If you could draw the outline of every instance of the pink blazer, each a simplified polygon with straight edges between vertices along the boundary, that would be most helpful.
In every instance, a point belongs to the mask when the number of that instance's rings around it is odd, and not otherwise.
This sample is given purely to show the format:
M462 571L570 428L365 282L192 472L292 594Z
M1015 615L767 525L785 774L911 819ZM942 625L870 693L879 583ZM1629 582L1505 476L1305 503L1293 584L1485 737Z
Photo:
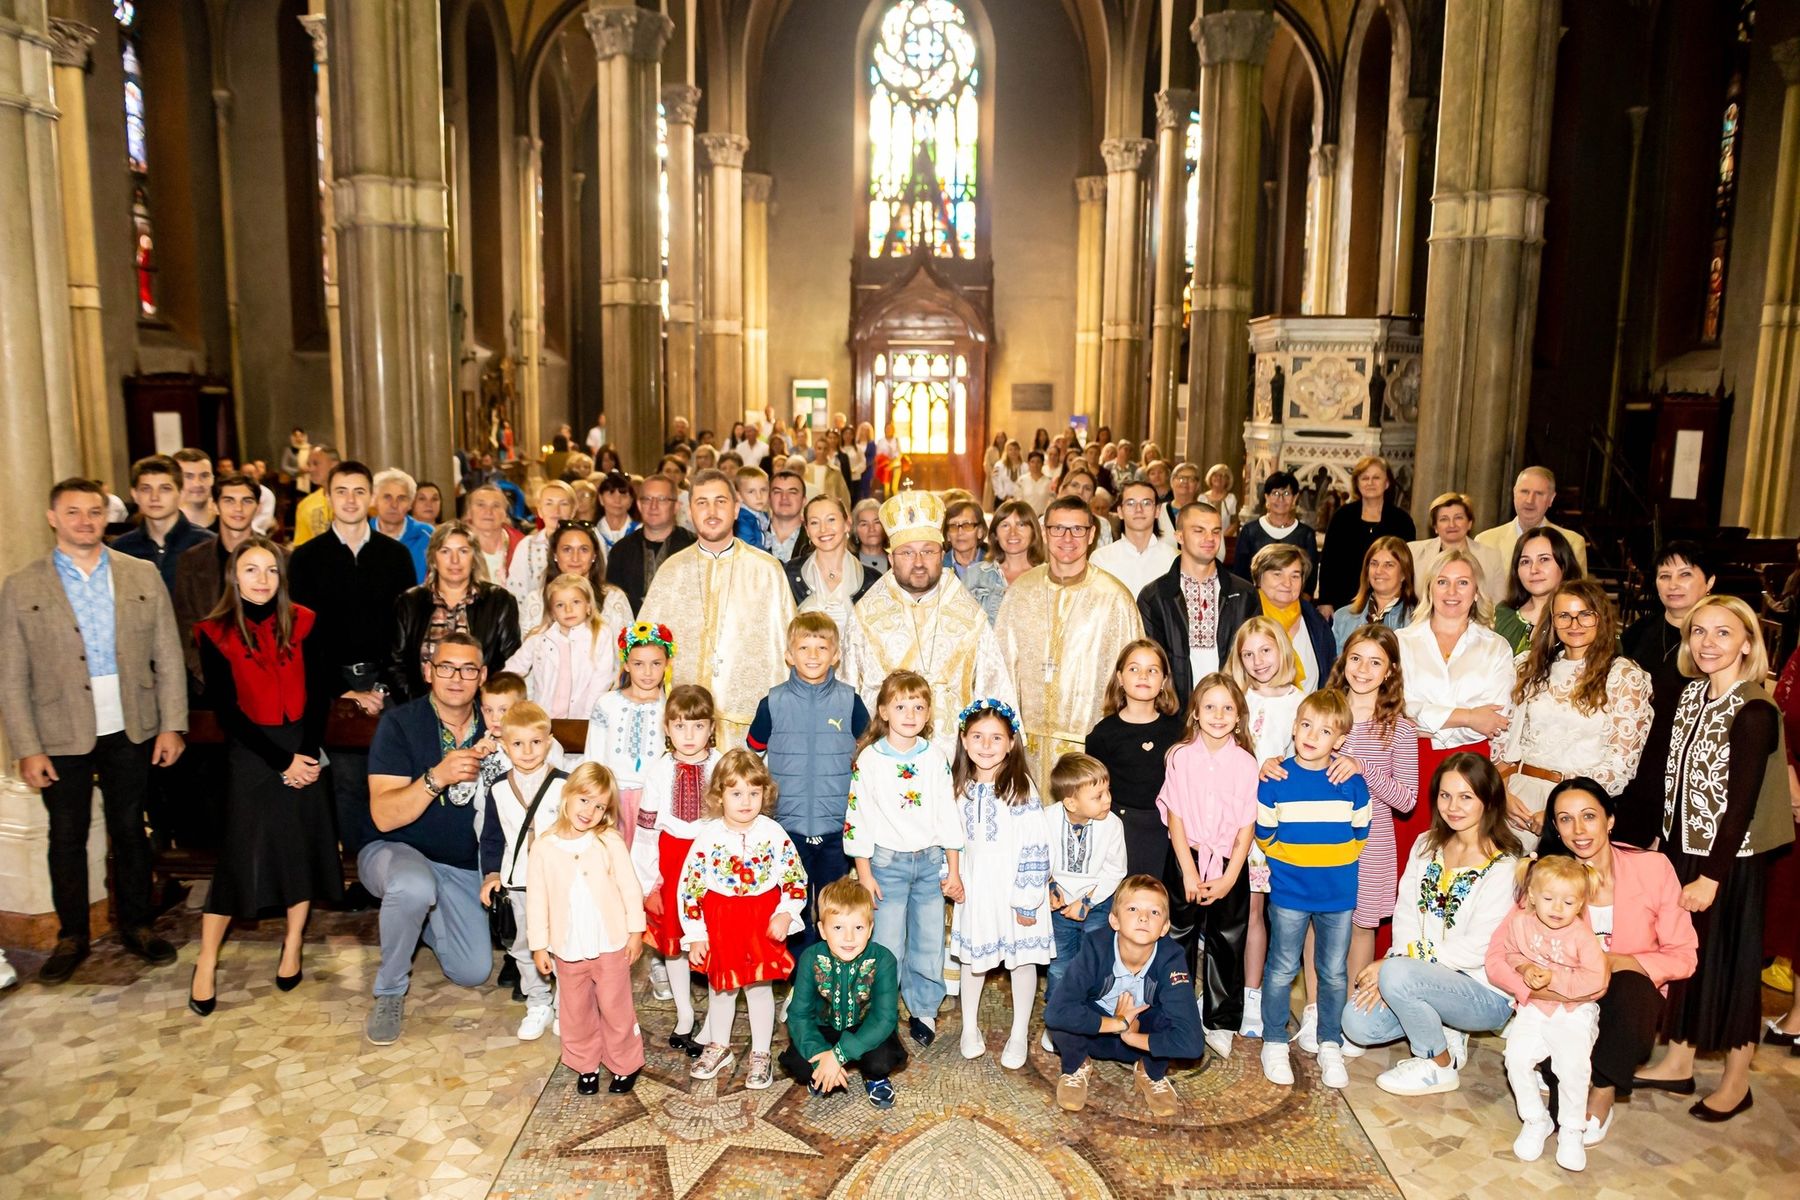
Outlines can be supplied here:
M1635 956L1659 990L1671 981L1690 977L1696 968L1698 940L1690 914L1678 906L1681 888L1670 861L1660 853L1633 849L1614 843L1614 914L1610 953Z
M592 870L579 872L576 857L550 845L535 845L528 859L526 901L528 946L533 950L547 950L559 956L565 942L571 898L578 904L583 898L574 894L579 887L599 914L609 940L622 943L632 934L646 930L642 890L624 840L616 830L608 830L597 837L596 854L583 853L582 860L594 860Z

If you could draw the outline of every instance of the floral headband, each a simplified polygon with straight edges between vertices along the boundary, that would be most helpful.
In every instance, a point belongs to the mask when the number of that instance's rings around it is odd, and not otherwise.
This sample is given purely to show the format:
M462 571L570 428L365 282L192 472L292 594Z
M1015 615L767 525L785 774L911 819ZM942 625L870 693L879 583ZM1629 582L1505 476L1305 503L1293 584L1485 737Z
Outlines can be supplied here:
M622 663L627 659L632 649L646 645L654 645L662 647L671 660L676 654L676 645L672 631L666 625L644 621L639 621L623 629L618 637L619 654Z
M958 724L959 732L966 730L971 720L990 712L1006 720L1015 734L1022 734L1022 726L1014 708L1001 700L992 697L975 700L958 713Z

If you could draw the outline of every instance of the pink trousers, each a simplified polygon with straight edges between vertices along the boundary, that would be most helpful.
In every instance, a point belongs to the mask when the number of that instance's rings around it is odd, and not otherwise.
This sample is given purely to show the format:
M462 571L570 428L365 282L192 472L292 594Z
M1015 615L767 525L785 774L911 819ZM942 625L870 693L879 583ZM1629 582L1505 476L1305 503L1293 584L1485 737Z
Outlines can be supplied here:
M555 959L560 1008L562 1062L581 1075L595 1072L602 1066L615 1075L629 1075L645 1064L644 1046L635 1013L627 952L624 948L585 960Z

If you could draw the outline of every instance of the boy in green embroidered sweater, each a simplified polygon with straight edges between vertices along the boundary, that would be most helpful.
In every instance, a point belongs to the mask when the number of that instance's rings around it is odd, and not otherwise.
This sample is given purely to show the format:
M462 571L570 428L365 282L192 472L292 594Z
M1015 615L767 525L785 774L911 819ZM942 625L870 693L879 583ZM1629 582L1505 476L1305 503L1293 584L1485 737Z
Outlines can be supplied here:
M783 1070L817 1096L848 1086L848 1068L859 1069L870 1104L881 1109L892 1108L896 1096L889 1076L906 1064L907 1054L898 1037L898 965L890 950L871 942L874 906L872 896L852 875L823 887L817 901L817 922L822 939L799 953L787 1021L790 1043L779 1058Z

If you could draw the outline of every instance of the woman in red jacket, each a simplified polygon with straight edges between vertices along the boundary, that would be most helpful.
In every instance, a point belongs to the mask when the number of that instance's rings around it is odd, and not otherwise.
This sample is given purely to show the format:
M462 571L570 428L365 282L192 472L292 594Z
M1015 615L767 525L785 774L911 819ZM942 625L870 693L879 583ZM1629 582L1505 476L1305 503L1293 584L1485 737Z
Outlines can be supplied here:
M225 566L225 594L210 615L194 627L204 683L204 698L225 733L229 748L230 778L225 835L202 921L202 935L188 1005L197 1016L209 1016L215 1005L218 956L233 918L255 920L271 909L285 911L286 930L275 982L285 992L301 982L301 942L312 902L341 899L342 881L329 790L321 780L323 729L337 686L328 660L307 661L302 645L313 627L314 612L290 602L276 545L254 536L238 546Z

